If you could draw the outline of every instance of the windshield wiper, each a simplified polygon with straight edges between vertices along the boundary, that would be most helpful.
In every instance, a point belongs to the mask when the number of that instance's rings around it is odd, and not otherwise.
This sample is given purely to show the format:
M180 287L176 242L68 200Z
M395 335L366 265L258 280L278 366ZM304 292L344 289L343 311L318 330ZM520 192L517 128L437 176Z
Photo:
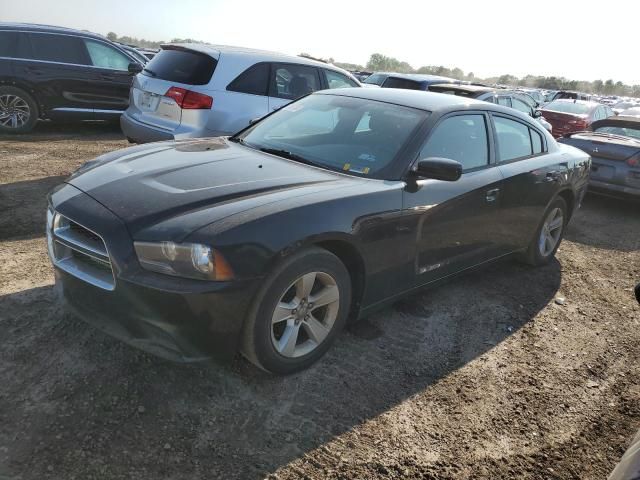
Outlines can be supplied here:
M271 154L302 163L309 165L317 165L317 164L299 155L284 149L270 148L266 147L262 147L258 150L266 153Z
M149 69L145 67L145 68L142 70L148 73L153 77L157 77L157 73L152 70Z

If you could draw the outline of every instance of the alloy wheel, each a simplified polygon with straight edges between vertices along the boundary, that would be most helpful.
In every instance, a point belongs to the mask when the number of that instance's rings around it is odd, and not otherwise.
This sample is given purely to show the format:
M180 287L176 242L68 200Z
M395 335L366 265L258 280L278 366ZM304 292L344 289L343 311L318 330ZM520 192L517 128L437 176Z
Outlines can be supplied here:
M3 95L0 95L0 126L16 129L23 127L29 120L31 116L31 110L26 100L25 100L19 96L11 94L7 94Z
M301 357L313 351L324 341L331 331L338 315L340 294L336 281L331 275L323 272L309 272L296 279L285 291L281 297L272 314L271 337L273 346L280 355L290 358Z
M559 242L564 224L563 210L557 207L550 211L545 220L542 227L538 244L539 251L542 256L546 257L552 253Z

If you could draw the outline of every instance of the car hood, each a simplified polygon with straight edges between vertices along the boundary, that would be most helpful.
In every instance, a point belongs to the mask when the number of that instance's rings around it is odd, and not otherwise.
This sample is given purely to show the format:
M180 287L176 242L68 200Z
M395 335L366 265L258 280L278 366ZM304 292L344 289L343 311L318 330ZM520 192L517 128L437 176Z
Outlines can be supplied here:
M140 231L161 223L180 223L167 221L189 214L193 222L184 228L192 230L218 219L267 202L304 194L322 189L337 188L356 179L253 150L221 138L171 142L162 142L135 147L108 154L80 169L66 181L88 194L123 220L134 238ZM220 206L216 215L211 214L211 206ZM197 211L206 211L206 215L197 215Z

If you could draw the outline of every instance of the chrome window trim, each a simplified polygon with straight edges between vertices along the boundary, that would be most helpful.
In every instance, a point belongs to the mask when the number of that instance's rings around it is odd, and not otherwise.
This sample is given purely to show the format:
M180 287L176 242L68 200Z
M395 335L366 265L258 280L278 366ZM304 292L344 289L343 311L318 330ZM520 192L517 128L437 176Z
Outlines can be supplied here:
M56 35L74 37L83 40L90 40L98 42L115 49L134 63L139 63L139 61L135 59L125 51L116 45L99 38L81 35L74 33L46 32L37 31L0 28L0 32L14 32L27 34ZM0 57L0 60L8 60L31 61L41 63L49 63L53 64L86 67L103 70L108 70L116 72L129 72L126 70L120 70L97 66L44 60L32 59L20 57Z

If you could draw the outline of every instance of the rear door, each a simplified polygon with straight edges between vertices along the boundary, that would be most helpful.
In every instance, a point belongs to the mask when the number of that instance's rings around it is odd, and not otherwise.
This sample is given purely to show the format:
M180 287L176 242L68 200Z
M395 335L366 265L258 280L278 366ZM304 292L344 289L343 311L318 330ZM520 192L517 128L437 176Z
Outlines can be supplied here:
M559 184L567 175L568 165L560 153L551 155L547 153L546 137L539 130L516 118L502 114L492 113L492 121L495 134L497 163L504 179L502 193L502 213L503 221L500 225L502 229L500 235L505 243L508 251L512 252L527 246L535 231L549 202L558 190Z
M182 121L183 111L174 99L166 96L167 92L173 87L189 90L206 90L217 65L217 59L210 55L192 50L172 47L161 50L144 68L143 72L137 75L134 79L130 94L130 104L127 113L135 119L143 123L171 131L179 127Z
M488 116L483 112L459 112L445 117L436 124L426 141L418 158L443 157L459 161L463 166L463 173L459 181L419 180L416 189L409 189L403 193L403 208L406 213L415 217L416 241L415 270L417 285L422 285L470 267L501 255L504 250L500 236L502 230L500 212L502 175L493 162L492 145Z
M317 68L307 65L280 63L273 63L271 67L268 102L270 111L276 110L296 99L323 88L320 77L320 73Z
M85 38L83 40L92 66L91 73L93 81L91 87L94 93L94 112L98 118L105 114L121 113L127 108L129 100L129 92L132 82L132 76L128 71L128 65L134 61L119 50L103 41Z
M31 52L29 58L20 59L15 62L14 67L17 76L25 77L29 79L37 93L40 104L45 106L45 111L49 116L77 114L85 118L92 118L95 99L92 79L89 65L90 61L82 39L74 35L31 32L26 34L28 39Z

